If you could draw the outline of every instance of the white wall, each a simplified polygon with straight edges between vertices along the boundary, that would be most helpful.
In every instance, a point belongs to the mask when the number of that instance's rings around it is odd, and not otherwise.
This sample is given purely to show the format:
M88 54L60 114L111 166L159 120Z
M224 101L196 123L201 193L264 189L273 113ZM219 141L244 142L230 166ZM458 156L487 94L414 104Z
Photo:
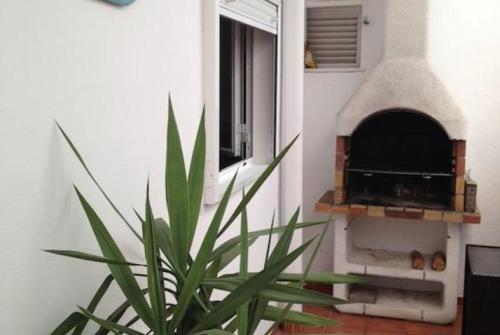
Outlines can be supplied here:
M89 226L72 189L72 182L78 185L115 235L120 245L131 260L143 259L138 243L112 211L87 177L56 130L54 119L58 120L72 137L103 186L129 219L134 220L132 206L143 212L146 177L151 173L153 207L157 215L165 216L163 177L168 92L172 94L183 143L189 158L202 108L202 32L201 1L139 0L127 8L117 8L95 0L61 0L29 1L5 0L0 2L0 40L2 44L0 55L0 238L2 270L0 274L0 321L2 333L23 335L48 334L77 304L85 306L107 271L105 266L75 261L43 253L42 248L72 249L100 253ZM269 226L273 210L278 207L278 175L274 175L252 202L249 214L251 230ZM255 270L262 264L265 245L263 241L255 245L252 261ZM213 212L213 208L204 207L200 226L205 227ZM117 305L123 300L116 291L104 306L109 308ZM233 208L241 195L235 195L230 203ZM194 242L198 246L203 233ZM236 222L233 231L240 229Z
M498 93L500 85L500 33L498 22L500 6L496 0L483 0L480 5L463 0L429 0L426 46L427 58L435 72L455 99L467 119L467 168L472 170L472 177L479 183L478 202L482 215L482 225L463 225L463 246L467 243L500 246L500 207L497 202L500 197L500 180L498 172L500 163L500 149L498 133L500 97ZM306 73L305 80L304 171L304 197L305 219L319 218L314 212L314 204L325 191L333 188L335 116L382 56L383 28L384 2L366 0L365 9L373 24L363 27L363 56L366 72L360 73ZM316 270L332 270L333 239L330 234L330 240L326 241L315 266ZM460 287L462 287L462 274L460 274ZM308 235L314 234L309 230Z
M352 72L339 70L328 72L306 72L304 82L304 160L303 164L304 172L304 191L303 196L304 220L322 219L326 217L314 213L314 203L328 190L333 189L334 185L335 127L337 115L347 101L354 93L382 57L384 25L384 4L379 1L363 0L363 14L369 17L370 25L362 25L361 70ZM318 271L333 271L333 229L330 229L313 268ZM304 240L320 233L320 228L310 228L304 234Z
M500 86L500 27L497 22L500 15L500 4L493 0L485 0L477 4L462 0L431 0L430 5L430 20L428 28L428 58L431 65L452 94L467 119L468 132L467 145L467 169L471 169L471 174L478 184L478 203L482 216L481 225L464 225L463 230L464 244L474 244L500 246L500 207L497 202L500 197L500 157L499 132L500 116L499 112L500 100L499 90Z

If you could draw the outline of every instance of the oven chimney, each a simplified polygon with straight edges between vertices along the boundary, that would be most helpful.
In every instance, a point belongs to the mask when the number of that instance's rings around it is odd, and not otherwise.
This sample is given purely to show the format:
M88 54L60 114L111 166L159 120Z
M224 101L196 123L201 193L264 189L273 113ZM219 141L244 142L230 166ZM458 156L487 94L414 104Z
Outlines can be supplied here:
M465 121L461 112L454 100L432 69L427 60L427 48L428 22L433 19L428 14L429 0L386 0L384 59L375 68L355 94L347 103L337 118L337 136L350 136L362 121L373 114L382 111L399 109L404 110L411 110L425 114L439 123L445 130L451 140L465 139L466 135Z

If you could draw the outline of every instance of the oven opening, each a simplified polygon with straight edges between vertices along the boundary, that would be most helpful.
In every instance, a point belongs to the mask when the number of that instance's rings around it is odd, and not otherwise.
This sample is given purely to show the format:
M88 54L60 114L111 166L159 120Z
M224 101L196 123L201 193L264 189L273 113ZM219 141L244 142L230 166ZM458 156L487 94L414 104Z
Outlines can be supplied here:
M423 114L409 110L397 110L382 111L366 120L352 133L349 157L350 164L347 168L347 202L351 203L390 206L413 207L440 209L451 209L452 185L453 181L452 164L452 142L440 124Z

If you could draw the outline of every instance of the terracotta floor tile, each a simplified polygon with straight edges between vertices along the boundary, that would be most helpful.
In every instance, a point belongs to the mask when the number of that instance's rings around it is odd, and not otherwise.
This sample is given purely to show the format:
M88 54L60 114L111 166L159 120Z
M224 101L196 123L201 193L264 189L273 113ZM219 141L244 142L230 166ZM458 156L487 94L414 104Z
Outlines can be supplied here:
M442 325L432 324L420 322L409 322L407 327L408 335L452 335L453 325Z
M333 308L310 306L304 306L303 311L319 315L326 316L339 322L339 326L323 327L310 327L296 328L294 334L317 334L348 335L461 335L462 311L462 306L458 306L457 320L451 325L443 325L431 324L422 322L408 321L393 319L341 313ZM281 332L274 335L287 335L292 333Z
M405 331L389 331L371 330L366 330L368 331L364 334L367 335L406 335L409 334Z
M344 335L364 335L365 333L365 329L354 328L348 327L337 326L334 326L330 327L326 327L324 331L325 331L325 334Z
M329 317L329 316L332 311L331 307L326 306L318 306L304 305L302 309L303 311L304 312L322 316L325 317Z
M385 318L374 317L370 317L366 323L367 330L374 331L392 332L396 333L401 332L406 332L407 326L407 321L393 319Z
M304 326L302 330L302 334L325 334L325 327L316 327Z
M344 313L341 313L337 311L333 310L330 315L330 318L339 322L339 325L348 328L353 328L366 330L366 325L369 318L369 317L364 316L360 315L356 315Z

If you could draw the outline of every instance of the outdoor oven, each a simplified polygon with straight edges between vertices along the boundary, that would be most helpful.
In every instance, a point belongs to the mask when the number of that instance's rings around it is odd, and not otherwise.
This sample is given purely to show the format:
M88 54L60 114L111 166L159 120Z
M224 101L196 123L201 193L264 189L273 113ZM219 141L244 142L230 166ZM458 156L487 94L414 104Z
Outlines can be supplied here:
M361 285L336 284L333 291L336 298L351 299L354 303L337 306L343 312L399 318L446 324L455 320L457 308L458 276L460 272L461 226L465 223L480 223L481 217L475 205L476 187L466 174L466 124L461 111L426 59L426 24L430 19L427 14L428 1L416 0L386 0L384 59L373 70L337 116L334 189L326 193L316 204L316 211L335 215L333 262L334 273L364 275L367 281ZM412 261L414 251L421 255L421 266L414 267ZM439 269L433 265L436 254L446 263Z

